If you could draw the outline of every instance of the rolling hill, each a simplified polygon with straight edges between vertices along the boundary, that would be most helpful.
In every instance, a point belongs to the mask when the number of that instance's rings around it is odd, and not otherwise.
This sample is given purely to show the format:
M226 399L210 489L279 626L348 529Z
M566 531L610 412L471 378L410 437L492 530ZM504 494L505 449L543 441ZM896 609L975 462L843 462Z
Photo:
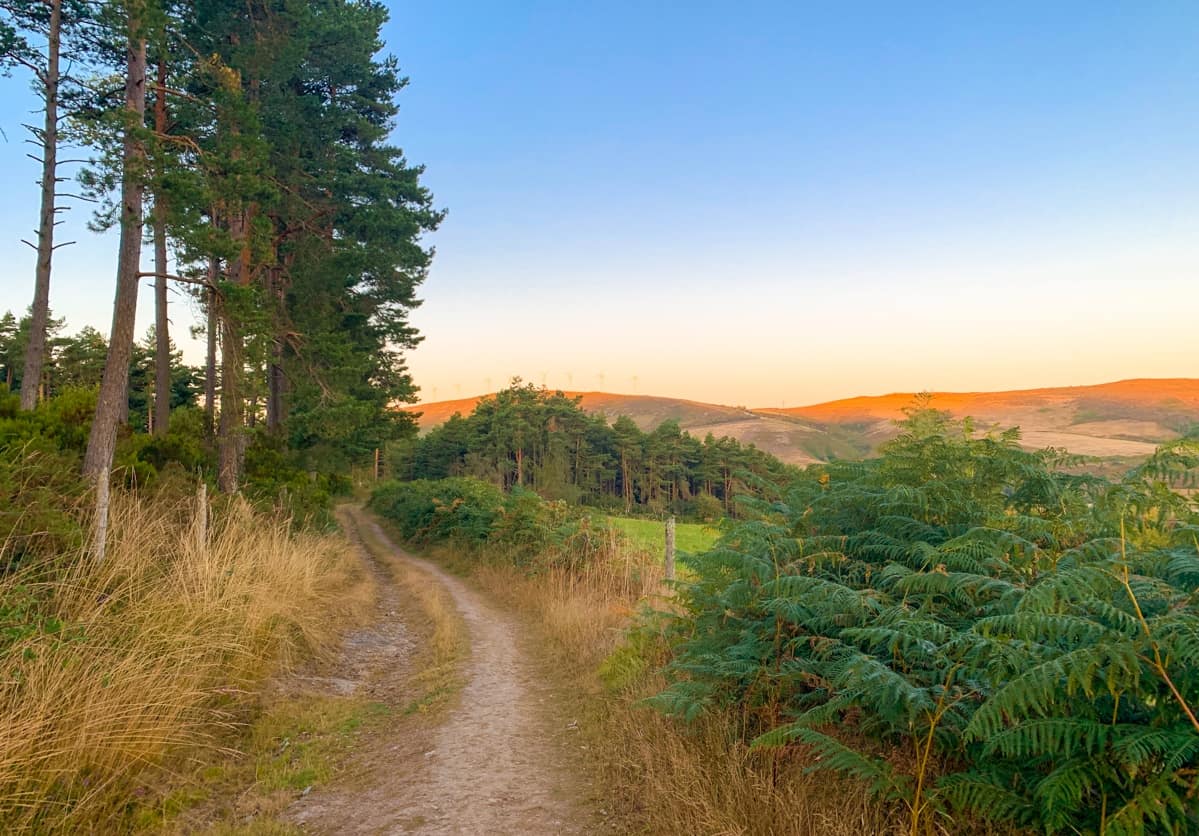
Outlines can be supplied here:
M1139 379L1089 386L1035 389L999 392L931 393L931 405L960 417L971 416L981 430L1020 426L1023 445L1029 448L1058 447L1081 455L1126 459L1148 456L1159 443L1175 439L1199 422L1199 379ZM785 461L800 465L831 458L857 458L868 454L896 433L894 423L915 400L915 392L859 397L788 409L751 409L662 397L578 391L584 410L613 418L626 414L645 431L671 418L693 435L731 436L770 452ZM406 409L421 413L419 423L423 431L443 422L456 413L468 414L482 397L415 405Z
M594 392L568 392L572 396L580 397L582 408L594 414L602 414L612 420L621 415L629 416L642 430L650 430L666 420L675 419L688 433L701 438L709 432L718 437L731 435L744 443L752 443L788 462L802 465L837 457L860 457L872 449L853 429L847 432L835 425L825 426L805 418L781 414L776 415L739 407L710 404L674 398ZM418 424L423 432L442 423L456 413L468 415L485 395L469 398L415 405L405 409L420 413Z

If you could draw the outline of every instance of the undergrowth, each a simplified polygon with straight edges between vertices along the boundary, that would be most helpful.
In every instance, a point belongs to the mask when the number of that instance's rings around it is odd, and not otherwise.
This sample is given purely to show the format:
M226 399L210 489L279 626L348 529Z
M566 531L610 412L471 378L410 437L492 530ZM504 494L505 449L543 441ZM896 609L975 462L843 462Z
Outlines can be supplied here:
M128 829L171 781L182 760L206 757L225 741L231 728L242 721L263 678L304 654L324 652L339 630L338 614L350 604L339 600L352 565L343 540L291 531L287 521L264 518L244 503L228 502L203 541L198 538L193 502L148 501L119 491L113 497L107 554L102 562L86 547L0 575L0 822L6 832L51 832Z
M1172 487L1188 483L1199 457L1186 443L1165 449L1119 482L1062 473L1055 454L1020 451L1015 432L982 438L940 413L916 410L878 461L815 466L773 504L756 503L759 519L739 526L691 563L694 581L680 585L679 612L670 622L669 685L650 702L684 723L731 710L743 716L742 736L754 749L807 759L813 769L855 778L880 802L901 811L908 833L957 832L974 825L1037 831L1121 834L1199 831L1199 720L1199 559L1195 511Z

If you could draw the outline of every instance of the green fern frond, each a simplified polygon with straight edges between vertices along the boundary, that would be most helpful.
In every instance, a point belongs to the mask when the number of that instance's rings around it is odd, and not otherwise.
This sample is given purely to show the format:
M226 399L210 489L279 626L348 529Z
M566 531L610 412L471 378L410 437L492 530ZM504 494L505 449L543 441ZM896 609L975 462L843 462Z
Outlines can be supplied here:
M798 732L803 729L809 729L827 725L837 720L843 712L853 706L853 698L843 695L832 699L805 712L787 724L760 735L751 741L751 746L757 748L767 748L783 746L793 743L798 739Z
M1188 550L1179 550L1171 553L1165 568L1165 577L1172 585L1185 590L1193 590L1199 586L1199 557L1193 547Z
M1117 727L1112 747L1114 753L1127 770L1154 770L1173 771L1190 762L1199 752L1199 736L1190 725L1182 725L1171 728L1156 728L1126 724Z
M939 779L936 785L936 795L959 810L976 815L985 820L990 819L1010 822L1016 824L1024 824L1031 820L1034 808L1029 799L1012 790L1004 781L989 773L966 772L948 775Z
M1137 836L1149 832L1172 833L1194 833L1199 827L1199 816L1193 808L1193 802L1188 803L1175 786L1175 778L1168 774L1164 774L1145 784L1112 815L1107 822L1106 833L1115 836Z
M1106 600L1098 599L1089 599L1081 607L1089 617L1112 630L1130 638L1141 635L1142 630L1140 622L1132 613L1113 605ZM1128 606L1127 600L1120 600L1121 605Z
M1063 551L1058 558L1058 566L1064 569L1072 569L1105 562L1115 558L1121 554L1123 549L1123 543L1119 537L1102 537L1088 540L1072 548Z
M1109 597L1115 592L1118 583L1106 566L1093 564L1062 569L1046 576L1026 591L1017 604L1016 612L1050 612L1061 611L1066 602Z
M1014 587L1010 582L994 577L957 572L944 572L935 571L913 573L896 582L896 588L900 593L922 595L939 595L964 605L976 604L981 600L998 598L1013 591Z
M644 700L643 704L653 707L665 715L681 719L687 722L694 721L712 705L712 690L707 684L688 681L678 681L665 690Z
M910 659L918 657L928 660L934 657L938 648L935 642L923 636L914 634L899 627L878 627L847 628L840 633L842 639L859 645L872 652L884 652L890 655Z
M1070 757L1078 753L1093 755L1106 747L1113 732L1112 726L1084 718L1049 718L1043 719L1025 720L996 734L985 741L984 750L987 754L998 753L1005 757L1020 759L1059 754Z
M966 730L967 737L974 740L986 740L998 734L1006 725L1009 718L1013 721L1050 715L1062 696L1080 692L1089 697L1102 690L1116 691L1116 682L1122 690L1136 688L1141 676L1140 662L1132 645L1127 642L1111 646L1086 646L1062 654L1036 665L1001 687L978 709Z
M973 629L983 635L990 637L1009 636L1042 643L1061 644L1071 646L1108 641L1123 641L1129 637L1093 620L1082 616L1059 613L1019 612L1014 614L984 617L974 623Z
M1097 795L1097 789L1102 783L1102 776L1098 773L1098 761L1088 756L1069 758L1059 764L1044 779L1037 783L1033 790L1040 812L1040 819L1051 833L1068 825L1075 812L1083 807L1085 798Z
M1151 622L1150 627L1152 636L1169 660L1182 667L1199 668L1199 617L1185 612L1177 612L1154 618Z
M889 800L909 797L911 789L911 780L908 776L896 774L891 764L884 760L855 751L834 738L810 728L797 728L792 735L792 741L808 745L814 750L816 762L805 771L811 772L821 770L833 771L856 778L865 782L874 796Z
M917 685L885 663L848 645L830 641L819 650L819 656L828 661L827 674L830 681L838 688L856 694L858 704L871 707L881 719L901 730L907 729L918 715L932 710L935 702L928 688Z

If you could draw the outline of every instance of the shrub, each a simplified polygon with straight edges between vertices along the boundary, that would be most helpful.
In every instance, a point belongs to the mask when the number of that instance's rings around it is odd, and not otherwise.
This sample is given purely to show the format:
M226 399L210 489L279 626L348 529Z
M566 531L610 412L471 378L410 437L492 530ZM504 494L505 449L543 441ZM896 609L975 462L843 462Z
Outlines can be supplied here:
M78 474L78 456L61 451L50 439L36 437L23 442L0 447L0 574L44 562L55 556L72 551L82 545L83 533L76 514L80 498L87 492Z
M1168 490L1168 481L1195 462L1179 451L1166 451L1116 485L1055 472L1053 454L1020 451L1014 433L976 439L967 425L924 413L913 416L879 461L815 466L775 506L758 506L759 519L734 528L711 551L693 558L694 582L681 585L669 688L651 701L666 713L691 720L714 708L734 708L747 718L747 735L760 747L803 749L814 756L813 765L863 779L879 797L907 805L912 832L953 815L1048 832L1194 832L1199 826L1194 787L1199 768L1199 616L1196 518L1184 501Z
M312 472L301 469L296 455L286 450L282 439L258 432L247 449L245 459L243 493L261 509L290 518L295 526L328 529L333 528L332 501L334 496L347 494L351 487L350 479L333 474Z
M172 411L167 434L160 436L143 435L138 437L140 442L136 451L137 459L149 463L159 472L171 462L178 463L184 470L193 473L203 469L213 469L212 452L205 446L205 418L203 412L194 408L184 407Z
M42 402L33 411L19 411L19 397L12 395L0 395L0 447L19 445L34 439L47 439L61 452L81 454L85 449L96 404L96 391L88 389L67 389L56 397Z
M470 477L462 477L435 481L421 480L406 483L394 482L383 485L374 492L369 506L395 524L404 538L415 543L429 543L452 539L469 544L479 544L488 539L505 503L505 496L502 490L488 483Z
M589 517L561 500L546 501L533 491L517 488L507 494L495 485L470 477L456 477L442 480L388 483L379 487L370 499L370 507L395 525L406 540L418 545L447 542L470 549L486 547L493 553L502 551L505 558L524 565L530 563L574 565L584 562L604 548L608 535L606 527L593 527Z
M704 523L713 523L719 521L724 515L724 504L709 493L704 492L696 496L693 502L693 511L695 516Z

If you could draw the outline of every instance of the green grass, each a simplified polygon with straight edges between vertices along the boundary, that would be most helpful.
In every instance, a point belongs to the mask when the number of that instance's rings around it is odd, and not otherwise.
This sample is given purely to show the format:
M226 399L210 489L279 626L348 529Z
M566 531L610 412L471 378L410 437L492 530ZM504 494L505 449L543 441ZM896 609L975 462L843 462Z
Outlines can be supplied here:
M610 516L607 520L612 526L626 535L632 543L652 551L662 552L664 548L665 526L664 521ZM713 526L696 523L676 523L676 547L679 551L692 553L705 551L714 544L720 532Z

